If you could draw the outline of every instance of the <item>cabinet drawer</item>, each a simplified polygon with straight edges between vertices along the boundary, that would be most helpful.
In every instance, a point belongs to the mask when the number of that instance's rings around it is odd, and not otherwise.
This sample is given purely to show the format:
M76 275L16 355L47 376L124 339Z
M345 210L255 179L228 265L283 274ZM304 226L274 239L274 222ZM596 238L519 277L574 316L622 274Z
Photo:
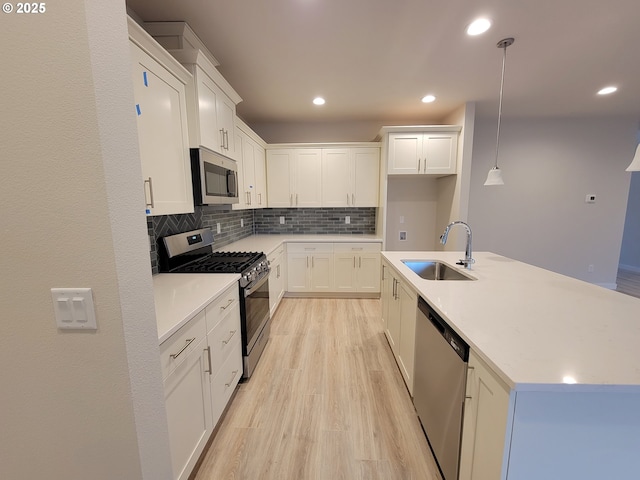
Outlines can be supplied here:
M212 375L215 375L227 358L241 336L240 317L240 310L239 303L238 302L228 307L223 319L211 330L207 334L208 345L211 350L211 363Z
M288 243L287 248L287 253L290 254L307 253L305 254L324 253L333 253L333 243Z
M239 291L237 283L235 283L227 289L206 307L206 323L207 333L211 331L226 315L229 312L233 310L234 306L237 307L239 303Z
M162 373L164 379L179 365L180 365L200 341L206 337L205 311L204 310L199 313L195 317L182 327L168 339L160 345L160 352Z
M273 251L267 256L269 262L273 262L284 253L284 244L282 244Z
M334 252L337 253L376 253L381 251L381 243L334 243Z
M231 353L225 362L211 381L211 389L213 412L213 419L214 429L243 373L243 361L241 343L239 337L236 342L231 345Z

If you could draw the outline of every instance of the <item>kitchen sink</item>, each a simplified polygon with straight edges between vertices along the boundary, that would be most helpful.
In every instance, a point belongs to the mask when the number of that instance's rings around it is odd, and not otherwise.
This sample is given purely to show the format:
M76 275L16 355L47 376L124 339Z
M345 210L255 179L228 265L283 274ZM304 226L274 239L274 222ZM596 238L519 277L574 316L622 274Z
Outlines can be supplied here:
M477 280L465 274L459 269L442 262L430 260L401 260L404 264L419 276L424 279L431 280L445 280L462 281Z

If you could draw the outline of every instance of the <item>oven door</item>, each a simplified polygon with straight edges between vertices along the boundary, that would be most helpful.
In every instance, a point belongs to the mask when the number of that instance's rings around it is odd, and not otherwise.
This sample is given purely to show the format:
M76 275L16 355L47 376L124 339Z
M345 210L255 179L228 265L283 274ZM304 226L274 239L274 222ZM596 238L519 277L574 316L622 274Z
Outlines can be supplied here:
M247 356L255 344L264 326L270 318L269 297L269 275L267 274L255 284L244 289L244 296L242 317L245 342L243 346L243 354Z

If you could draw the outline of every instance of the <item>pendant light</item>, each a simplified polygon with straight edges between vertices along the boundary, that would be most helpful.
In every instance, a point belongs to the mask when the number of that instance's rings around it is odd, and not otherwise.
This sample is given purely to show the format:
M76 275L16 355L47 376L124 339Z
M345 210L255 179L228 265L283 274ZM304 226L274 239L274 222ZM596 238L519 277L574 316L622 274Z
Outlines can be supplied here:
M640 144L638 144L634 157L631 163L627 168L626 171L640 171Z
M503 56L501 80L497 129L495 163L493 168L489 172L486 180L484 184L486 186L504 185L501 169L498 166L498 159L499 143L501 120L503 96L504 78L506 59L506 48L514 43L514 38L509 37L498 42L496 46L503 49Z

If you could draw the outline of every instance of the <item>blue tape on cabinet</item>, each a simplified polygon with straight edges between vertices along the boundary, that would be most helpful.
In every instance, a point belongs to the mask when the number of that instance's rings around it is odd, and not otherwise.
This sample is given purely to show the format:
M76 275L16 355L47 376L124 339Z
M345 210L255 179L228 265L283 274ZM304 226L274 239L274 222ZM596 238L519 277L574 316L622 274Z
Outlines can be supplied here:
M147 73L145 70L143 73L143 82L146 87L148 87L148 82Z
M138 116L142 115L141 114L140 104L136 104L136 111Z

